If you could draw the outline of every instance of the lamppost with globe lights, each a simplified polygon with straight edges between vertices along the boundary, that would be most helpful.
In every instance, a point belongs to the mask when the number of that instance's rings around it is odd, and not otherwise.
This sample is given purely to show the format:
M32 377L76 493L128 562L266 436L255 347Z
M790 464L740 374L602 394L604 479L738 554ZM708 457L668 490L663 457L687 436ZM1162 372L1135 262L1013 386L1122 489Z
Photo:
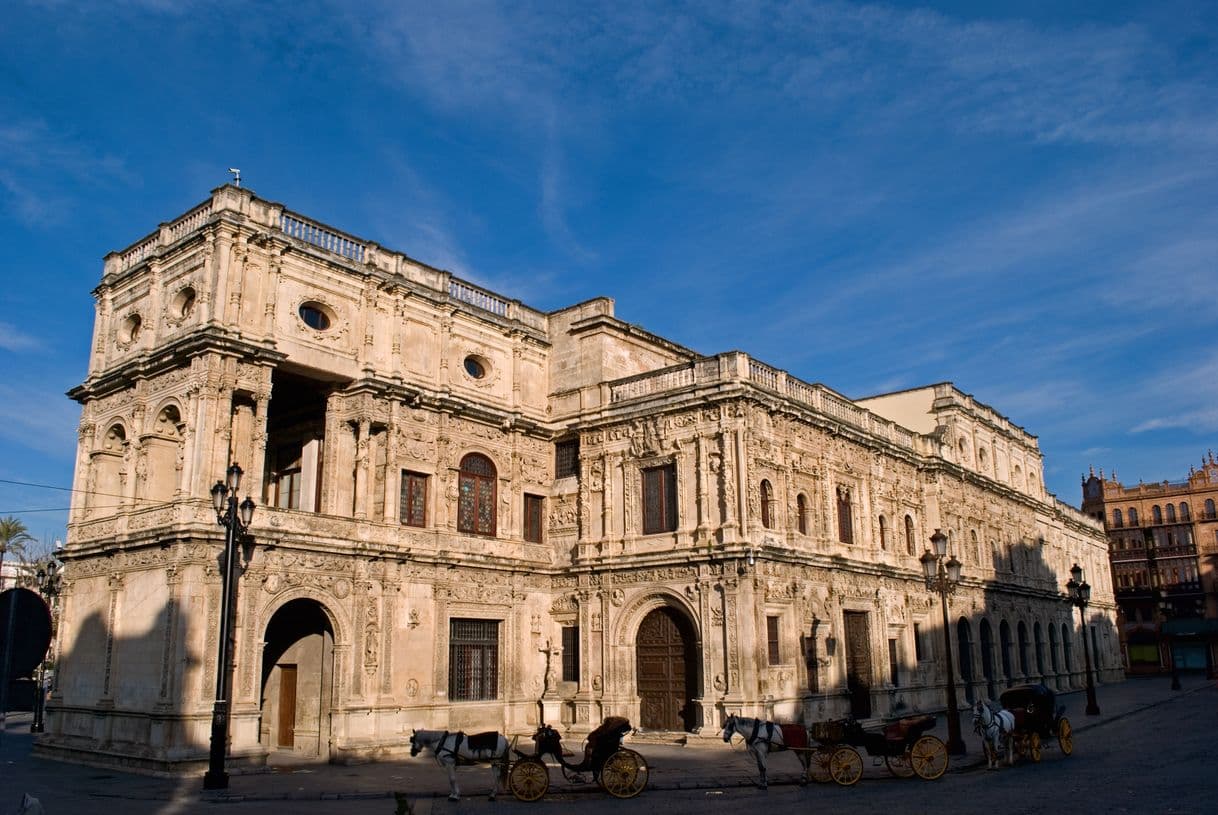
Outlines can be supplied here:
M39 592L46 601L51 615L51 644L46 655L39 665L32 723L30 729L31 733L44 733L45 703L46 699L45 676L45 665L54 659L54 648L56 621L55 608L60 589L62 577L59 562L53 558L36 571L36 583Z
M221 616L219 629L216 689L212 720L210 749L208 769L204 777L204 790L227 789L229 780L225 767L227 747L231 681L230 646L230 626L234 602L236 545L239 539L245 538L256 505L248 496L238 504L237 494L242 474L241 468L235 462L227 470L227 483L218 481L210 491L219 524L226 528L226 534L222 568Z
M941 601L947 676L946 689L948 734L947 749L951 755L963 755L967 751L961 736L954 673L953 657L947 603L947 597L955 591L961 581L961 563L954 555L946 560L948 538L937 528L930 539L934 550L927 549L920 558L928 591L939 594Z
M1100 715L1100 710L1096 700L1090 652L1088 641L1085 610L1090 600L1091 586L1085 581L1082 567L1075 563L1070 572L1071 578L1066 585L1071 603L1080 609L1080 616L1085 659L1087 704L1085 711L1087 715Z

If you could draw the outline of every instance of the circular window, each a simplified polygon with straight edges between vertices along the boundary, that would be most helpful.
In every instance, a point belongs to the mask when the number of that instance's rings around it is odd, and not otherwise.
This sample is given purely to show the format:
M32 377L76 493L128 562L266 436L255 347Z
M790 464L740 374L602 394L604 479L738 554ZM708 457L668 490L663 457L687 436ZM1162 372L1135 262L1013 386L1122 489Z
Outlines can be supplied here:
M177 319L184 319L188 317L192 314L196 300L196 291L191 287L185 287L176 294L171 304L171 315Z
M464 369L469 376L475 379L483 379L487 374L488 366L485 360L472 355L466 357L464 361Z
M986 448L979 448L978 453L978 457L981 468L986 468L988 465L988 456Z
M138 340L142 324L142 321L139 315L133 313L126 317L119 327L118 336L119 341L123 344L130 344Z
M331 320L330 316L321 304L314 302L305 302L299 308L299 315L304 323L315 330L323 331L329 328L331 324Z

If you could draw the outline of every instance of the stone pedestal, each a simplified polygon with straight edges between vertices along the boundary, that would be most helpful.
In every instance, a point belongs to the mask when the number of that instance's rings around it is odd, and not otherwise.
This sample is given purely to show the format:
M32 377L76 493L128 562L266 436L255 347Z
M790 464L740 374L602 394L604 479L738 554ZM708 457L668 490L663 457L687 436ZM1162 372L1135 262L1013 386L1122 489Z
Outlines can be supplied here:
M562 701L557 695L551 696L546 694L539 702L542 722L553 726L557 726L561 724L561 707Z

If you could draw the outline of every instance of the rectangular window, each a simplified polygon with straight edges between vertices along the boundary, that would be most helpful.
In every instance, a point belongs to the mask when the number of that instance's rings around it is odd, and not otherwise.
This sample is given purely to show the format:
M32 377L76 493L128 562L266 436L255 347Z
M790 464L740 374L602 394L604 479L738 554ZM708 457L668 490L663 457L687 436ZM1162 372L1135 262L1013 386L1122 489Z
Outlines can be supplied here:
M423 474L403 470L400 488L400 502L399 506L400 522L404 525L422 527L426 525L425 509L426 505L426 491L428 476Z
M915 654L916 661L922 662L925 658L923 640L923 634L919 623L915 623L913 627Z
M453 701L491 700L497 698L499 622L491 620L455 619L450 620L449 667L449 698Z
M563 626L562 631L562 680L568 682L579 682L580 674L579 670L580 660L579 646L580 642L580 626Z
M837 506L839 541L848 544L853 544L852 515L851 498L849 489L838 487L837 492Z
M676 496L676 481L675 464L643 469L643 534L652 534L675 531L677 527Z
M807 672L809 692L813 694L819 693L819 665L817 655L817 646L814 634L804 637L805 654L804 655Z
M299 509L301 505L302 459L302 454L299 446L280 448L276 455L276 465L274 475L274 504L277 508L292 509Z
M780 664L781 658L779 639L779 628L780 618L777 616L767 616L767 633L768 661L770 665Z
M890 674L890 680L893 687L899 687L898 660L898 648L896 639L888 639L888 650Z
M542 525L544 501L541 496L526 494L524 498L524 539L529 542L542 543Z
M579 475L579 439L573 439L555 443L555 478L561 478Z

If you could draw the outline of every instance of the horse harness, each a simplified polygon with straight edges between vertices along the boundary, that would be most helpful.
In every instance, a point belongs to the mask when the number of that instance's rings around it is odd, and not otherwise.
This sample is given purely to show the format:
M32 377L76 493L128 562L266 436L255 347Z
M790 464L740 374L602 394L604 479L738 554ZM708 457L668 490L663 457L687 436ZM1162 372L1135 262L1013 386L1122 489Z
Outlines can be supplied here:
M462 730L453 734L445 730L434 751L437 762L446 754L456 763L460 763L462 759L459 754L463 741L467 744L470 752L476 756L477 753L489 751L493 753L498 741L498 732L493 731L467 736ZM451 745L447 744L450 734L454 737Z
M746 745L751 748L759 741L764 742L768 750L774 746L774 723L768 721L763 723L760 719L754 719L754 725L752 734L746 738ZM764 737L760 736L760 731L763 724L765 725L766 733Z

